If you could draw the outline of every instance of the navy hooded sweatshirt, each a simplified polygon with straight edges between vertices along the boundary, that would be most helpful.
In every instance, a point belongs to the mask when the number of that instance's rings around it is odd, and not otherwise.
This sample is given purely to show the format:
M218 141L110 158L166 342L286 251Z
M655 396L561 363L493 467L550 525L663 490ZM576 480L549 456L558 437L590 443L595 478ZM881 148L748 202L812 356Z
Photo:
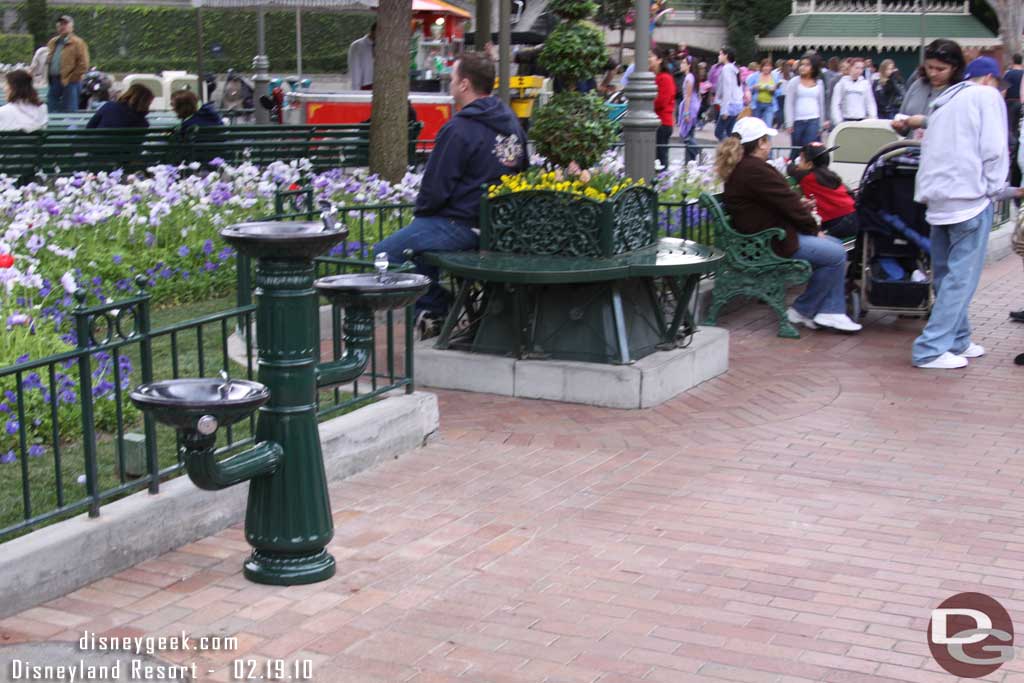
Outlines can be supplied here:
M115 100L107 102L101 106L87 123L85 128L142 128L149 127L149 123L145 115L137 112L121 102Z
M180 126L181 130L184 131L194 126L223 126L223 122L213 103L209 102L202 105L194 114L183 120Z
M434 148L429 157L415 207L415 216L441 216L474 228L478 222L482 185L496 183L502 175L519 173L528 167L527 139L514 113L496 97L488 96L473 101L456 114L438 133Z

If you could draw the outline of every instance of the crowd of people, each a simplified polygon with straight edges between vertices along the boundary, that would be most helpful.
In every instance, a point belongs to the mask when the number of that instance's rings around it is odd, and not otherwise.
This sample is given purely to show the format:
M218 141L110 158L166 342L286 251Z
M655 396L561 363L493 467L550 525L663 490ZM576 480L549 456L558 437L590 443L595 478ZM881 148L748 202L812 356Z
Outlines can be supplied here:
M14 69L4 75L5 103L0 109L0 131L16 131L31 132L47 127L50 113L82 111L82 80L90 65L88 44L74 32L74 22L71 16L61 15L56 24L56 35L35 51L29 69ZM151 89L141 84L132 84L114 99L101 103L86 123L85 128L144 128L149 126L148 115L155 96ZM171 95L170 104L180 121L178 133L196 126L221 126L224 122L211 101L200 106L197 95L189 90L178 90ZM47 94L45 103L39 93L44 90Z
M785 126L795 128L804 120L815 134L825 111L833 122L881 115L899 109L891 124L899 134L928 129L921 139L921 153L913 200L925 206L930 235L930 259L935 299L926 325L912 345L911 364L924 369L958 369L987 352L972 339L968 310L980 278L997 200L1024 198L1024 191L1010 181L1011 133L1007 114L1019 113L1020 57L1014 56L1014 67L1005 76L994 58L981 55L968 63L958 43L937 39L927 46L924 63L899 106L872 98L869 93L883 92L893 78L891 69L882 85L867 89L863 60L853 60L847 73L832 89L832 101L828 106L815 55L804 56L798 64L798 75L787 84ZM790 171L804 193L802 198L790 189L784 176L767 162L776 131L762 118L750 115L734 124L717 149L716 170L724 185L723 199L736 230L752 234L770 227L783 227L786 236L773 245L778 255L808 261L813 269L808 286L787 311L789 321L813 329L824 327L846 332L858 332L862 326L845 315L846 250L830 229L857 234L855 207L838 177L827 169L827 149L816 138L805 142L806 130L794 130L794 139L805 145ZM830 226L814 214L823 197L833 215ZM1012 319L1024 319L1024 313L1012 312ZM723 50L722 60L728 65L729 53ZM1024 365L1024 353L1015 361ZM817 113L816 120L802 114Z

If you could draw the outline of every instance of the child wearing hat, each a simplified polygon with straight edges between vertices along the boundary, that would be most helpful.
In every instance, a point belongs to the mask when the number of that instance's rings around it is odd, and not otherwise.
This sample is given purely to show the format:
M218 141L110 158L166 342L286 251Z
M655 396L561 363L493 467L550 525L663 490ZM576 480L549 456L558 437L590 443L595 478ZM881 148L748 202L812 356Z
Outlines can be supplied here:
M828 168L830 161L830 153L838 147L826 147L820 142L814 141L803 146L799 156L788 168L789 175L798 182L804 197L814 200L818 213L822 220L821 229L829 235L842 240L856 236L859 228L853 196L838 174Z

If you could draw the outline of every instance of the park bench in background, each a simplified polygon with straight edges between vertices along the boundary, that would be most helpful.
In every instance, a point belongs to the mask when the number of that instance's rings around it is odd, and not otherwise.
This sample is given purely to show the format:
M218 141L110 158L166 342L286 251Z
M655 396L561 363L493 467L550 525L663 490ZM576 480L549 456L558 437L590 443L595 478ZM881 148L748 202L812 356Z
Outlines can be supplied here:
M783 228L772 228L753 234L742 234L732 229L728 215L715 196L703 192L699 202L710 214L714 227L714 244L726 254L722 264L716 274L711 304L704 324L715 325L721 308L733 297L742 296L758 298L770 306L779 318L778 337L799 338L799 333L786 317L786 291L788 287L804 283L811 277L811 267L807 261L780 257L772 250L771 241L785 237Z
M309 159L314 170L321 171L339 167L357 167L369 165L369 124L342 125L291 125L195 127L183 134L175 128L92 129L57 127L31 132L0 132L0 172L27 179L38 173L50 174L83 171L143 170L155 164L204 163L219 157L230 163L248 161L262 165L277 161ZM422 124L415 123L410 126L409 163L415 158L415 142Z

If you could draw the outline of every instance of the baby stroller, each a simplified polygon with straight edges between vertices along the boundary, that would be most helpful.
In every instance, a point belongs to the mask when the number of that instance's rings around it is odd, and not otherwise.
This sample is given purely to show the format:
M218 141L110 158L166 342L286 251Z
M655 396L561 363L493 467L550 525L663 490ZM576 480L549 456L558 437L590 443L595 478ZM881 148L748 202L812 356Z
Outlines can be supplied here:
M900 314L906 316L928 317L933 300L930 266L930 228L925 218L925 206L914 201L914 185L920 157L920 143L916 141L897 141L882 147L868 162L862 177L856 203L859 231L847 274L847 287L850 317L857 321L871 310Z

